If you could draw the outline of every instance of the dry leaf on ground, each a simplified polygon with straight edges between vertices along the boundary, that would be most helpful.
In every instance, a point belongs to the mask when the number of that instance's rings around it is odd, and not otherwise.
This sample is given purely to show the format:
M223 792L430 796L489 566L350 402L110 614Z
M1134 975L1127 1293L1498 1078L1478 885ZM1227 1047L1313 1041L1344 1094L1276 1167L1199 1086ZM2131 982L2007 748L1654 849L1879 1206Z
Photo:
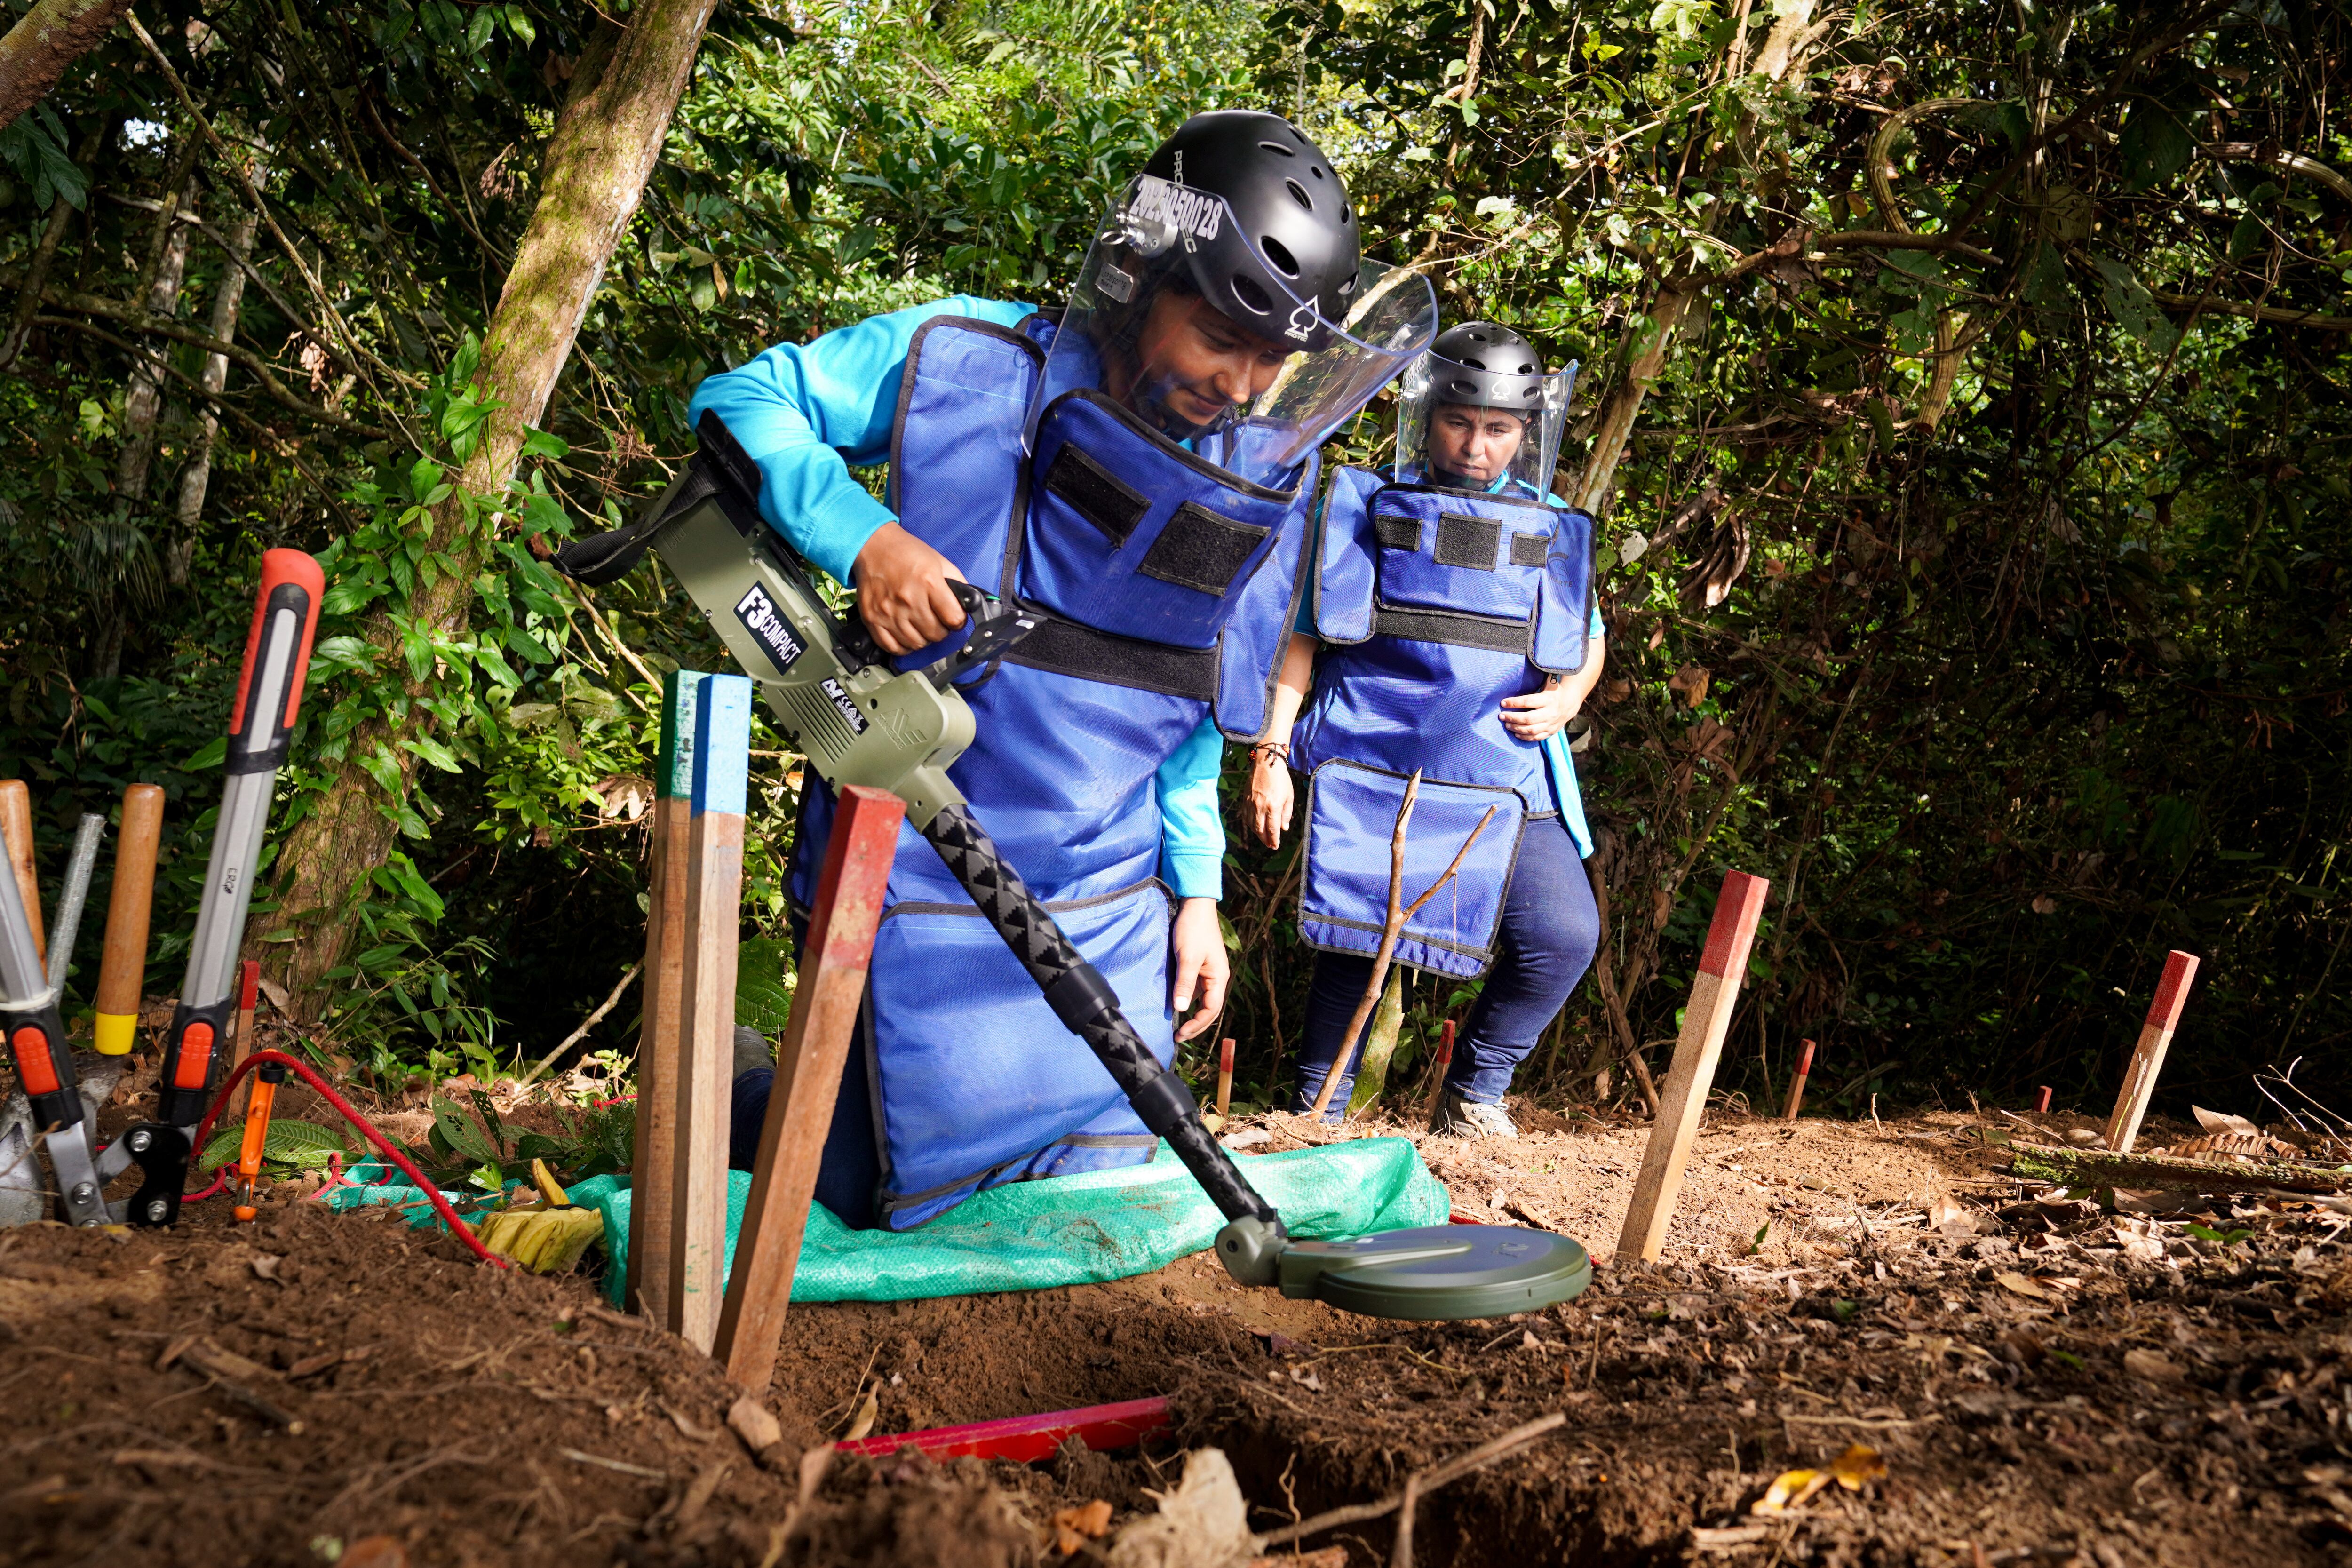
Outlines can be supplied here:
M1099 1538L1108 1533L1112 1513L1110 1502L1098 1499L1079 1506L1061 1509L1053 1515L1053 1523L1056 1532L1058 1551L1065 1556L1072 1555L1081 1550L1086 1541Z
M2179 1365L2158 1352L2139 1349L2126 1351L2123 1359L2124 1369L2130 1374L2152 1381L2179 1381L2185 1374Z

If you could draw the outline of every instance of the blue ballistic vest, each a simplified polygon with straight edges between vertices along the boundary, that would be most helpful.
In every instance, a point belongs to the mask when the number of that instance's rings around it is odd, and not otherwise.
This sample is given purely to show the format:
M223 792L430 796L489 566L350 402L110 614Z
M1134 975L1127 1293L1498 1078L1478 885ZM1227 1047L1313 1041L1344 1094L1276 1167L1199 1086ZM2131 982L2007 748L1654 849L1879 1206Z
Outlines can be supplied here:
M1514 739L1500 722L1502 699L1541 690L1549 675L1575 671L1585 660L1591 584L1591 519L1548 504L1526 490L1475 493L1346 468L1334 472L1325 504L1314 603L1316 636L1324 643L1311 700L1294 733L1294 765L1311 775L1300 930L1310 946L1364 954L1376 951L1387 914L1392 836L1410 775L1423 773L1408 832L1401 904L1411 905L1465 852L1453 879L1404 926L1396 962L1465 978L1482 973L1493 958L1496 931L1526 816L1554 810L1540 744Z
M945 316L920 328L908 352L891 447L891 501L904 527L949 557L971 581L1047 613L1043 625L965 689L978 738L950 771L978 817L1081 952L1114 985L1129 1018L1165 1064L1174 1056L1168 953L1172 900L1158 878L1162 832L1154 775L1210 713L1235 738L1255 738L1303 585L1312 458L1286 492L1245 484L1150 431L1093 386L1089 363L1070 367L1071 385L1052 387L1029 454L1023 426L1055 329L1039 316L1014 329ZM889 1229L909 1229L996 1184L1147 1162L1156 1144L1087 1046L1067 1030L925 839L903 827L872 959L864 1029L883 1174L877 1209ZM832 821L833 796L814 782L805 794L793 880L796 903L807 905ZM899 662L909 668L938 659L958 637Z

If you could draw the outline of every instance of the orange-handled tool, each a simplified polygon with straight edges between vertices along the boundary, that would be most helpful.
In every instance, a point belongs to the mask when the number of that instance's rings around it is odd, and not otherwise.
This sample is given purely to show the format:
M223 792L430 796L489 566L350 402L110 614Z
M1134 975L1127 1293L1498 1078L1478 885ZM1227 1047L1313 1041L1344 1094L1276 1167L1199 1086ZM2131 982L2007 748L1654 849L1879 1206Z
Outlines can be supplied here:
M257 1215L256 1187L262 1166L276 1088L288 1079L287 1068L274 1062L264 1062L253 1074L240 1148L235 1220L251 1223Z
M134 1046L142 992L155 873L165 800L165 791L154 784L140 784L126 787L121 803L121 817L99 983L95 995L97 1050L104 1056L126 1055Z
M158 1120L131 1130L126 1138L143 1133L162 1153L146 1169L148 1178L131 1200L129 1217L135 1226L163 1226L177 1219L192 1133L202 1116L234 1006L237 957L263 846L277 772L288 756L323 594L323 576L318 563L299 551L267 551L225 755L226 784L184 979L158 1073Z

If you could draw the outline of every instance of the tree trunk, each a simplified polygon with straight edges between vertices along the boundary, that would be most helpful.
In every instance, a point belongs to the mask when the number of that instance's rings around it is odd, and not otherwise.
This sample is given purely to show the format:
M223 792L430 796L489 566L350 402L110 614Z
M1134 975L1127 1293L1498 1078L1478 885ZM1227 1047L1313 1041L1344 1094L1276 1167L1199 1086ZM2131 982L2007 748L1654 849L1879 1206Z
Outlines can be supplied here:
M1628 330L1626 371L1602 406L1585 468L1578 481L1574 503L1578 509L1599 517L1643 403L1667 362L1684 318L1713 279L1706 273L1691 271L1663 280L1649 315ZM1812 17L1817 0L1782 0L1749 73L1779 82L1800 66L1813 37ZM1734 66L1746 32L1743 25L1732 46ZM1706 230L1712 233L1712 216L1723 209L1712 206Z
M116 493L131 503L144 499L156 446L156 428L163 407L163 374L148 358L135 361L125 405L122 442L116 474ZM143 304L151 315L168 319L174 315L184 281L191 233L190 226L176 220L183 203L179 192L167 195L158 221L160 247Z
M180 480L174 537L165 552L166 584L174 588L184 586L206 496L218 422L217 405L209 402L202 408L194 447ZM247 278L241 263L250 256L258 219L248 211L233 223L226 237L229 244L226 265L214 297L208 327L212 336L224 342L234 341ZM201 390L215 398L224 391L229 361L224 353L207 354L200 376Z
M130 7L130 0L39 0L0 40L0 127L5 127L46 96L70 64L97 44Z
M583 60L544 157L541 194L486 333L478 384L503 405L492 414L459 481L464 491L496 494L510 481L527 429L541 416L607 264L635 210L684 89L715 0L641 0L600 61ZM396 832L377 786L356 763L395 734L388 722L363 723L307 816L289 834L281 855L280 889L297 939L284 952L284 981L301 1017L319 1017L329 972L340 963L351 937L351 906L366 892L366 875L388 858ZM459 636L468 624L477 563L457 496L436 510L433 548L451 552L457 566L415 594L406 609L424 627ZM380 659L397 664L400 637L386 616L368 630ZM392 745L404 794L417 762L410 752Z

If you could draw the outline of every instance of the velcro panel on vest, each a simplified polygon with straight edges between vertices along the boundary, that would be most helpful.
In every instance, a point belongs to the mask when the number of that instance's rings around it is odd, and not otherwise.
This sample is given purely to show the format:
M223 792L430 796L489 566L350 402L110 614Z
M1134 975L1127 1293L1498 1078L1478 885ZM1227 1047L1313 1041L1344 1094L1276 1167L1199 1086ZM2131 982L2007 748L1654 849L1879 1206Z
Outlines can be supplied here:
M1076 445L1066 443L1047 471L1045 483L1048 492L1068 502L1078 514L1096 525L1114 545L1123 545L1149 509L1149 500L1128 486Z
M887 1228L909 1229L988 1186L1034 1176L1147 1160L1155 1142L1084 1041L1067 1029L993 928L972 908L928 903L895 906L878 928L872 957L870 1042L884 1171L881 1208ZM1173 1059L1173 1026L1167 1010L1170 900L1156 880L1078 905L1049 904L1065 932L1123 1001L1126 1016L1164 1066Z
M964 317L940 316L919 327L907 356L891 447L890 502L905 529L953 562L969 581L1001 594L1005 588L1007 539L1014 505L1024 489L1023 436L1031 393L1042 363L1043 353L1017 330Z
M1274 685L1297 618L1310 561L1307 509L1318 478L1319 456L1311 453L1298 481L1297 500L1277 532L1273 552L1244 585L1219 639L1213 712L1222 732L1237 741L1254 741L1264 733Z
M1179 647L1211 648L1231 616L1244 586L1272 552L1273 542L1292 508L1294 494L1249 486L1165 440L1096 390L1067 393L1049 405L1035 436L1037 471L1049 478L1061 470L1064 448L1076 446L1088 463L1150 504L1119 539L1051 482L1038 484L1031 498L1016 585L1022 598L1083 626Z
M1413 530L1412 538L1397 547L1418 549L1419 520L1400 514L1398 524L1375 520L1368 503L1383 484L1377 473L1345 466L1333 471L1323 508L1314 595L1314 626L1317 637L1327 643L1359 644L1372 635L1371 624L1377 579L1376 546L1402 539L1405 526Z
M1374 537L1381 547L1412 552L1420 550L1423 529L1419 519L1395 514L1385 514L1373 518Z
M1373 498L1373 515L1415 519L1429 547L1424 550L1384 549L1379 552L1378 599L1381 608L1462 613L1488 618L1524 622L1533 616L1543 568L1518 563L1516 550L1506 555L1504 533L1551 533L1554 515L1550 509L1531 502L1412 486L1389 486Z
M1481 974L1493 960L1502 908L1525 820L1526 805L1515 790L1423 781L1406 837L1402 903L1408 906L1444 876L1457 853L1464 856L1453 877L1404 924L1394 960L1413 967L1465 978ZM1318 767L1310 787L1299 931L1308 944L1323 950L1370 955L1377 951L1387 915L1392 836L1408 780L1395 773L1342 761Z
M1485 571L1496 570L1497 547L1502 529L1501 523L1494 519L1448 512L1440 514L1437 537L1432 557L1439 565Z
M1592 519L1580 511L1560 512L1546 561L1537 611L1531 662L1548 673L1563 674L1581 668L1587 658L1592 578Z
M1514 566L1541 566L1545 564L1549 552L1550 540L1542 533L1516 532L1511 536L1510 561Z

